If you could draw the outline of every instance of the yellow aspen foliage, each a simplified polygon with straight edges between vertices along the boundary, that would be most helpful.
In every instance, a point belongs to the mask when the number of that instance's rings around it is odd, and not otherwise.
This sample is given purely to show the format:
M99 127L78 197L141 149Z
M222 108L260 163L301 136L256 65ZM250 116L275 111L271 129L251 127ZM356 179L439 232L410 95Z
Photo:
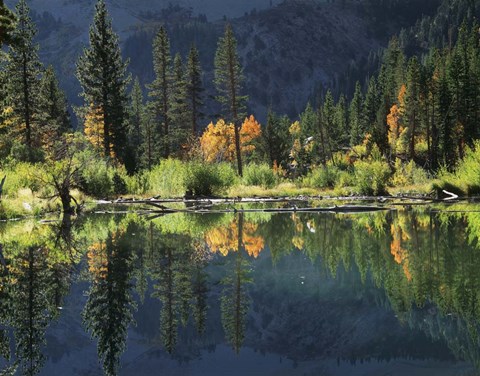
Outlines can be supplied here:
M85 117L84 128L85 137L102 156L104 155L104 114L101 108L97 107L92 104L89 109ZM110 150L114 150L113 149L113 145L110 145ZM110 157L114 157L113 151L112 151Z
M388 134L388 141L390 146L392 150L396 151L396 144L399 137L403 130L403 128L400 122L401 116L399 108L395 103L391 108L390 112L387 116Z
M231 161L235 159L235 155L234 129L233 124L226 124L223 119L219 119L216 124L210 123L200 139L200 143L202 152L206 161L211 162L224 160Z
M404 127L402 123L402 119L404 115L405 111L405 106L406 86L402 85L399 91L398 98L398 104L395 104L391 107L390 112L387 116L388 134L388 141L391 148L394 152L397 151L397 143L401 135L404 131Z
M299 121L295 121L290 127L289 129L289 133L294 137L298 137L300 135L301 131L301 126Z
M228 125L223 119L219 119L216 124L210 123L200 139L200 146L205 160L209 162L220 161L234 161L236 158L235 143L235 132L234 125L230 123ZM240 130L241 153L248 153L256 149L253 141L261 136L261 127L252 114L250 117L246 118Z
M258 123L253 115L250 115L250 117L245 118L245 120L241 127L240 132L241 147L242 153L250 153L255 150L255 146L252 142L261 136L261 125Z

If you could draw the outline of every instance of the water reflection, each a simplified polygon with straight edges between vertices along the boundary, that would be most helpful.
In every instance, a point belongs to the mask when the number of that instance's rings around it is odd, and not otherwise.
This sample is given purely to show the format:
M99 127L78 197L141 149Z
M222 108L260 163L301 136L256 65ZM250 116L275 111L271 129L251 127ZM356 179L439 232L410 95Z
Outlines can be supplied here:
M57 328L68 320L79 320L97 348L97 358L106 376L118 374L125 354L147 344L149 360L160 351L182 363L200 359L203 351L215 353L225 345L242 355L243 347L295 360L294 364L307 360L334 359L339 362L376 361L398 358L466 361L480 370L479 324L480 250L480 215L469 206L469 212L438 212L428 208L351 215L248 213L201 215L174 214L151 220L134 215L86 216L72 223L68 218L57 224L13 223L0 226L2 250L0 269L0 352L4 374L33 374L56 368L47 338L62 336L81 337L79 333ZM65 314L65 299L69 301L81 300L81 310ZM130 336L142 339L132 344ZM48 336L50 326L55 333Z

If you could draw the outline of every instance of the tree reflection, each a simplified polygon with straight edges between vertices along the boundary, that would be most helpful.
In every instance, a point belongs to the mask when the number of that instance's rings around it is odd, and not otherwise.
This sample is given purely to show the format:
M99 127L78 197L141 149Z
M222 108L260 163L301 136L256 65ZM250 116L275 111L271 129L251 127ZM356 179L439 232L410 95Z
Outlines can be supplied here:
M225 332L226 338L237 354L238 354L245 338L246 322L246 316L248 312L250 301L245 286L247 283L251 282L249 275L249 263L244 256L244 240L243 236L244 224L244 214L239 212L238 219L236 253L230 257L226 270L227 276L221 281L224 286L221 297L221 306L222 324Z
M134 232L128 228L123 230L119 229L110 233L105 241L99 241L88 248L88 262L92 283L82 316L87 330L91 332L92 337L98 339L98 355L102 362L105 375L116 375L121 355L125 349L128 327L133 321L133 313L135 306L131 292L133 285L131 281L133 256L131 242L131 238L125 235Z

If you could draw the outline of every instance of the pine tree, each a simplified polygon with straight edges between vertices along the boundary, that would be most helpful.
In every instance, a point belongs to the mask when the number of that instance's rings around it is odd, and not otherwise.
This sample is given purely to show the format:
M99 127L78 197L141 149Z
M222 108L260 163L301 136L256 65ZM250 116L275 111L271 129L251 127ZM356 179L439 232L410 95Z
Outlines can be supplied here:
M146 168L150 170L158 159L158 154L157 147L159 143L159 137L156 126L150 111L146 111L144 114L145 118L142 124L141 132L142 142L140 150L141 150L141 166Z
M9 10L4 4L4 0L0 0L0 49L3 44L11 44L13 40L12 34L14 30L15 26L15 17L14 13Z
M163 150L163 157L167 158L170 154L170 138L169 134L170 128L170 119L169 112L171 93L171 65L170 44L166 29L162 26L155 37L153 43L153 64L155 75L155 79L148 87L150 91L149 95L152 99L150 106L152 116L158 127L157 131L161 142L160 148Z
M406 109L405 113L406 125L408 126L409 134L409 155L410 159L414 159L415 155L415 138L418 131L420 116L420 74L421 76L420 65L417 58L413 56L408 63L407 80L407 89L405 99Z
M77 77L83 89L82 96L85 102L85 107L94 107L103 111L103 147L105 156L111 156L112 152L120 161L124 160L127 136L126 124L127 114L127 102L126 87L129 81L126 70L128 63L122 60L118 37L113 31L112 22L108 14L104 0L98 0L94 19L89 31L90 46L84 50L77 64Z
M333 153L338 146L337 144L339 136L338 132L335 128L335 106L333 96L329 89L326 94L322 108L322 118L324 133L325 141L328 151L330 158L333 158Z
M140 165L141 153L141 146L143 141L142 132L142 127L144 126L145 116L144 100L141 86L138 77L137 77L134 82L130 95L129 117L128 126L128 145L126 162L126 168L129 173L137 172Z
M49 66L45 72L40 84L39 101L39 115L40 119L39 123L40 127L39 133L41 137L43 146L48 148L52 147L54 142L64 133L71 129L70 119L67 108L67 105L64 93L60 89L53 67Z
M365 135L365 130L363 126L363 97L360 84L361 83L357 82L355 88L354 96L350 104L349 112L350 130L350 145L353 146L359 144L363 139Z
M169 116L171 120L171 128L172 126L170 141L172 148L177 152L179 152L182 146L186 144L187 137L190 119L188 111L187 96L187 86L183 69L182 57L178 53L174 59L172 78L172 90L170 98L169 112Z
M372 77L369 81L367 92L365 97L364 106L364 119L366 131L372 135L372 141L378 145L385 145L387 137L386 131L386 127L382 125L383 126L378 127L376 122L378 109L381 103L379 89L375 77Z
M231 25L227 23L224 36L219 39L218 45L215 57L215 78L214 82L219 93L217 100L223 105L225 114L224 115L225 120L234 124L235 136L235 146L237 161L238 172L241 177L243 173L241 150L240 131L242 120L245 116L244 110L247 97L241 95L243 80L244 80L237 50L237 42L234 36Z
M15 30L11 34L16 41L16 43L10 46L8 53L8 62L6 67L7 93L6 104L13 109L11 115L14 131L21 133L24 143L30 152L35 145L34 141L38 123L38 91L42 67L38 57L38 45L34 44L33 40L37 32L36 28L29 15L30 11L25 0L20 0L16 8L18 20Z
M191 125L192 133L193 138L197 136L199 129L199 120L203 118L203 114L201 110L203 106L203 95L204 89L202 83L202 72L200 64L199 54L197 49L193 44L189 53L187 64L186 75L187 103Z
M349 139L348 116L348 110L347 101L344 95L341 95L336 105L334 118L335 124L335 128L338 132L338 137L337 142L339 146L347 146L349 143Z
M272 166L274 165L286 167L288 160L290 146L288 142L290 137L289 132L290 120L286 116L282 118L275 114L273 111L269 110L265 129L262 133L266 151Z

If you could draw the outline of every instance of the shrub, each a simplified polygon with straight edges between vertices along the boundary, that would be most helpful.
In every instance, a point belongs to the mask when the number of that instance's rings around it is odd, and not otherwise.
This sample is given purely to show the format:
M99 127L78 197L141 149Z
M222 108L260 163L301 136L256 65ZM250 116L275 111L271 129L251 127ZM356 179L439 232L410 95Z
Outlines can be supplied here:
M0 171L0 180L6 175L7 176L2 194L5 196L16 197L19 190L24 189L24 188L29 189L33 192L38 192L40 185L38 181L35 177L39 167L30 163L23 162L19 162L11 165Z
M38 148L31 148L25 145L18 142L14 142L11 148L10 153L11 157L15 160L23 162L29 162L33 163L40 162L44 161L45 157L45 154L43 150Z
M390 167L385 161L379 160L369 160L365 161L359 161L354 164L355 172L355 176L356 186L361 194L370 195L386 194L386 186L391 174Z
M356 185L355 184L355 178L354 174L348 171L339 171L336 181L335 187L338 188L348 187Z
M80 181L79 180L80 189L85 193L93 197L101 198L110 196L113 192L113 184L109 169L108 168L106 162L100 159L92 159L81 172Z
M273 171L268 164L257 164L251 163L246 166L244 172L243 182L245 185L260 186L264 188L271 188L275 186L277 182L277 177Z
M336 184L339 177L340 171L337 167L333 166L320 166L313 169L304 179L304 185L315 188L333 188Z
M226 164L208 164L193 162L188 164L185 185L187 192L197 196L208 196L221 193L226 189L233 185L235 180L235 174L232 168Z
M113 175L112 181L113 183L113 189L114 193L118 195L127 194L128 192L127 185L125 180L116 170Z
M167 159L161 161L159 165L155 166L148 174L148 183L150 191L153 195L160 195L164 197L179 197L184 195L185 191L185 182L187 169L185 163L179 160L173 159Z
M125 180L127 188L128 193L135 195L142 195L148 192L150 189L149 172L139 172L132 176L126 176Z
M395 172L392 177L391 182L393 186L405 186L417 184L425 184L428 180L428 176L426 171L416 165L414 161L410 161L409 163L404 163L399 159L397 157L395 164Z
M446 167L442 167L438 173L438 181L434 183L434 189L440 190L444 189L460 195L474 195L480 193L480 141L475 141L473 148L466 148L465 155L458 165L454 172L448 171Z

